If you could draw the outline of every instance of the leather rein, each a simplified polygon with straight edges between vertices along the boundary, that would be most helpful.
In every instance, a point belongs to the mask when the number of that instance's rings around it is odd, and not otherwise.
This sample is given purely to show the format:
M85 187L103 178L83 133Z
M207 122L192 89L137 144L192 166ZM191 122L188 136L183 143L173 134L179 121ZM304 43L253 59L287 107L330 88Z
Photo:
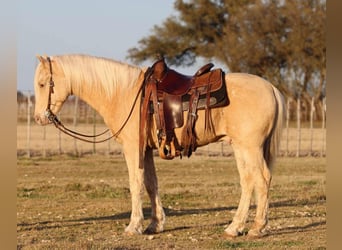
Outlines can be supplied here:
M55 126L57 128L62 132L72 137L88 143L101 143L109 140L119 135L127 123L133 112L134 107L137 101L139 95L142 90L142 86L139 90L133 104L129 114L128 116L120 128L116 133L105 139L97 140L94 139L99 136L103 135L109 131L109 129L108 129L101 133L94 135L86 135L72 130L65 127L55 114L52 112L51 107L51 96L54 92L54 83L53 78L52 65L50 57L46 57L49 63L50 74L49 91L48 102L45 114L49 121L53 123ZM85 138L93 138L93 140L87 139ZM81 137L86 137L84 138Z

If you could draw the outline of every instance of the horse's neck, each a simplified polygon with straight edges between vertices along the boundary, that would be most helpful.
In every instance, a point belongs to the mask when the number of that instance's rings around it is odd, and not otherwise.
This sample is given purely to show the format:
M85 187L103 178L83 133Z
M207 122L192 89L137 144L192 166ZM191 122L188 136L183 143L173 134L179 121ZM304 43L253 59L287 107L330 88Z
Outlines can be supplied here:
M115 129L118 125L115 123L122 123L122 121L127 115L134 102L136 95L138 95L140 78L135 79L132 79L132 81L136 81L136 85L131 88L124 87L120 86L115 87L114 93L108 94L104 88L93 88L91 84L83 84L74 90L72 94L78 97L84 101L98 112L103 118L107 125ZM122 85L125 85L125 82L122 82Z
M85 102L99 113L101 114L105 112L105 108L109 106L110 106L110 102L101 89L101 91L95 91L91 88L85 84L83 84L83 87L76 90L74 91L73 89L73 95L77 96L82 100Z

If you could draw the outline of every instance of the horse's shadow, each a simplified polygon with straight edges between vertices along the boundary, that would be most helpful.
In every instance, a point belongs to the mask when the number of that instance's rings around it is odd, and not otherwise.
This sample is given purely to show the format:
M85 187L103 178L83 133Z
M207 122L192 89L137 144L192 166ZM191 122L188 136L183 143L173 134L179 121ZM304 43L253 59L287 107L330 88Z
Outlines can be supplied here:
M40 230L51 229L56 228L75 227L86 224L93 224L94 222L111 223L112 221L123 220L129 220L130 216L130 211L108 216L90 217L52 221L43 221L32 223L20 223L17 225L20 229L17 231ZM231 206L229 207L201 208L195 209L176 209L164 208L164 211L167 217L179 216L196 215L218 212L222 212L236 210L237 206ZM271 235L277 235L288 234L299 231L307 231L314 230L316 227L327 224L325 219L321 221L299 226L284 227L280 229L272 230ZM270 207L282 207L297 206L298 201L290 199L291 200L279 201L270 204ZM205 226L203 225L193 225L189 226L182 226L165 229L164 232L169 232L185 230ZM144 218L149 218L151 215L151 208L143 208ZM204 225L207 226L224 226L231 222L229 221L219 223L215 223L211 225ZM309 205L317 204L317 201L308 201L304 204ZM297 216L292 214L286 218L292 218ZM257 207L253 205L249 208L254 209ZM269 218L269 220L275 219L277 218Z

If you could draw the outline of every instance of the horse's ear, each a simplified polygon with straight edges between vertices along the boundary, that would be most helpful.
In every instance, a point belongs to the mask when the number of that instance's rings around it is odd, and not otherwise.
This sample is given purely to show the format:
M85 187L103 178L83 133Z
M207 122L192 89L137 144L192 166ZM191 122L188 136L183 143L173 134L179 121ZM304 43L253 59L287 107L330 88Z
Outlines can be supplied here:
M37 55L36 56L38 60L42 63L47 62L48 61L47 57L48 59L48 56L44 54L43 56ZM51 60L52 62L52 57Z
M37 55L36 54L37 59L42 63L46 60L45 59L43 56Z
M39 60L43 67L46 67L44 68L48 67L49 63L47 58L49 57L45 55L44 56L36 55L37 59Z

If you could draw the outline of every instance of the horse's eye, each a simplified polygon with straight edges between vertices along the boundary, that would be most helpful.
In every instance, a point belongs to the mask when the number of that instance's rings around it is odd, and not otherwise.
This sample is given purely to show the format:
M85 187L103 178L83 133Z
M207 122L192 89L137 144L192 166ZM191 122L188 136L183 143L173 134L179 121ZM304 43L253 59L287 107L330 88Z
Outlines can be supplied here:
M40 83L38 84L40 88L43 88L45 84L44 83Z

